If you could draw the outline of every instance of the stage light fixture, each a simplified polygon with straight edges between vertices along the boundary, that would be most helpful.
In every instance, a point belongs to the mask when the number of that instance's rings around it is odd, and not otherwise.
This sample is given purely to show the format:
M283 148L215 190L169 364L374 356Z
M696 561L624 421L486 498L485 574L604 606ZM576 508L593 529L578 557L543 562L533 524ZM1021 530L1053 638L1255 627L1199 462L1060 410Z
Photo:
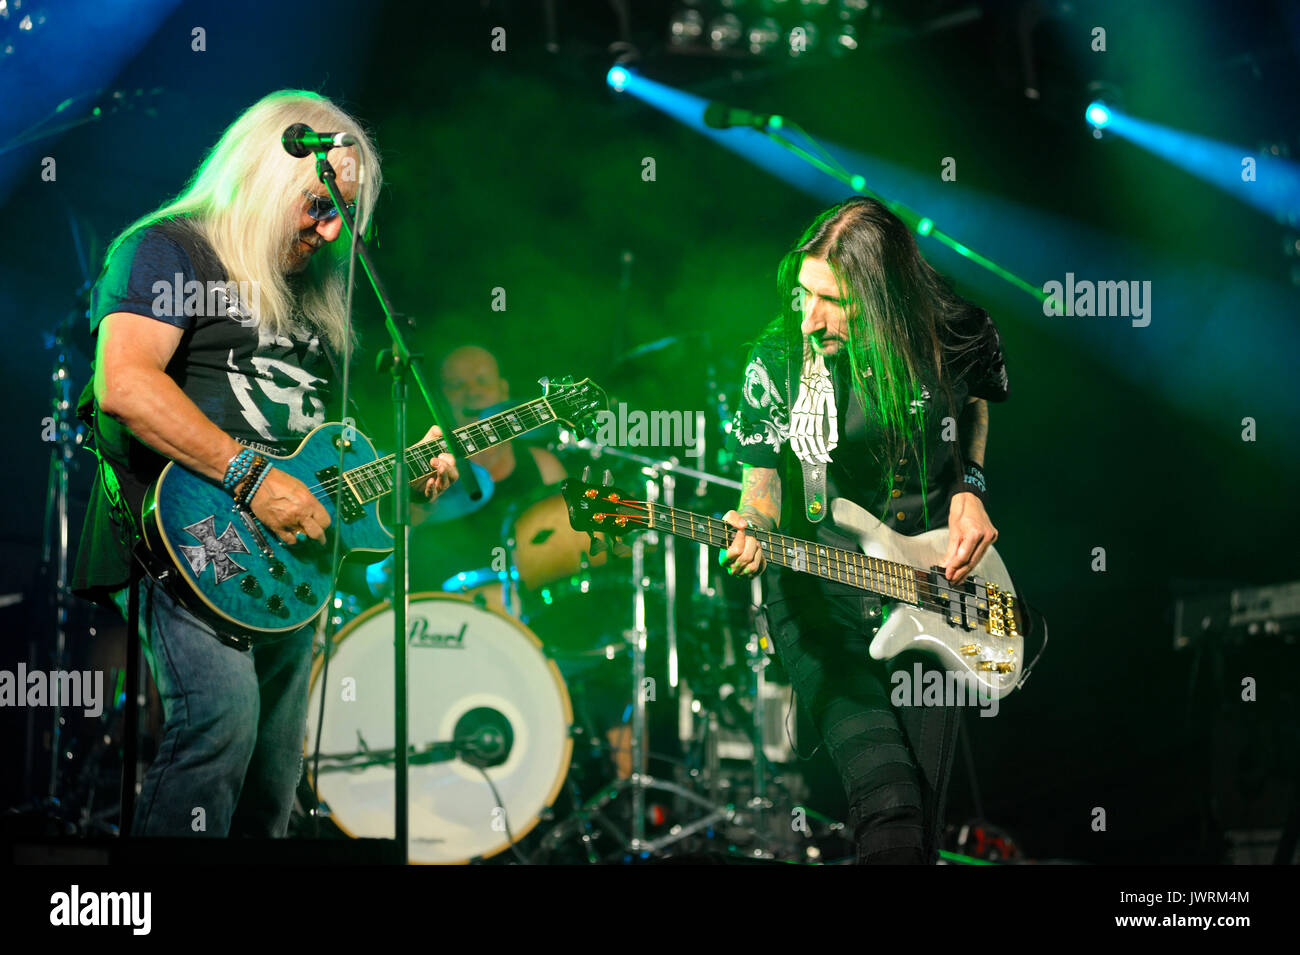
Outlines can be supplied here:
M621 92L625 89L629 76L627 70L620 66L615 66L608 71L607 76L607 84L616 91Z
M749 28L748 35L749 51L755 55L765 55L771 53L781 41L781 29L779 23L771 17L766 17L757 21Z
M1101 101L1094 101L1088 105L1084 115L1088 123L1098 130L1103 129L1112 122L1112 114L1108 105Z
M704 33L704 19L699 10L687 9L676 12L670 22L670 43L674 46L687 46L698 42Z
M830 48L830 52L835 55L842 55L848 52L857 50L859 45L856 31L854 27L846 24L840 28Z
M709 26L709 42L712 49L716 51L724 51L732 49L738 45L743 33L741 21L736 15L728 13L715 18Z

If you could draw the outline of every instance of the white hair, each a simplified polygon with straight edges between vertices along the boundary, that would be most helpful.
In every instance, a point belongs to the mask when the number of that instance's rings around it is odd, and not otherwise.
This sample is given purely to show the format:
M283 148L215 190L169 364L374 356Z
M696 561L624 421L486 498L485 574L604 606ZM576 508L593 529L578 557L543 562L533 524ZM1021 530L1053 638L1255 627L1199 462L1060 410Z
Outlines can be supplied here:
M315 130L349 133L358 145L329 151L340 184L357 179L358 227L365 233L382 183L378 153L358 121L323 96L309 91L283 90L268 94L240 115L225 131L180 194L160 208L133 222L110 247L110 255L128 235L170 217L187 216L212 246L231 283L254 283L253 317L263 336L288 337L296 325L319 331L339 351L348 346L345 293L347 254L346 233L313 254L297 298L286 274L286 256L299 232L298 223L308 201L303 192L326 195L311 158L292 158L281 145L282 132L293 123L304 123Z

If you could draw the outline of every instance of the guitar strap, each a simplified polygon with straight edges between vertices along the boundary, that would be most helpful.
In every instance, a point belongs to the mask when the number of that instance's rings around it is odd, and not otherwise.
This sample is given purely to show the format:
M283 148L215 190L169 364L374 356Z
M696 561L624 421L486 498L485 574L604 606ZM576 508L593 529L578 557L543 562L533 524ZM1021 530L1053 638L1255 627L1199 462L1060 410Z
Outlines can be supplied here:
M830 453L838 444L838 420L833 383L823 356L809 350L805 352L800 378L799 392L790 414L790 445L802 468L806 520L815 524L823 520L827 513L826 468L832 460Z

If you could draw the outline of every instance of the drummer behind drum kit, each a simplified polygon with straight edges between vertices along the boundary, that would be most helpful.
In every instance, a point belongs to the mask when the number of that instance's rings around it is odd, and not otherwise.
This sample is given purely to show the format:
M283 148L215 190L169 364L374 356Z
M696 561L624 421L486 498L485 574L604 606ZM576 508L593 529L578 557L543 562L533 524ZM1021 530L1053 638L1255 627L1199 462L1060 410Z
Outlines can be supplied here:
M507 566L456 573L438 592L412 595L409 615L410 861L420 863L468 863L492 859L537 862L611 862L697 851L720 851L760 858L807 861L851 853L841 825L798 806L806 791L794 760L791 689L769 679L765 637L757 631L753 608L761 601L760 582L729 579L706 550L652 531L613 545L571 527L564 498L552 486L512 504L500 535ZM339 593L334 601L335 636L324 722L320 724L323 654L316 659L310 689L307 766L309 780L318 728L321 745L313 795L304 784L295 829L306 832L325 820L350 837L393 838L394 766L391 661L392 609L386 601L359 613L358 598ZM738 481L585 439L565 429L551 445L570 473L608 465L604 481L636 482L648 499L673 505L679 482L689 482L691 502L720 512L734 506ZM710 434L722 439L729 415L710 374L708 386L716 404ZM604 713L573 703L576 699L605 699ZM323 616L317 654L325 644ZM665 773L648 773L652 759Z

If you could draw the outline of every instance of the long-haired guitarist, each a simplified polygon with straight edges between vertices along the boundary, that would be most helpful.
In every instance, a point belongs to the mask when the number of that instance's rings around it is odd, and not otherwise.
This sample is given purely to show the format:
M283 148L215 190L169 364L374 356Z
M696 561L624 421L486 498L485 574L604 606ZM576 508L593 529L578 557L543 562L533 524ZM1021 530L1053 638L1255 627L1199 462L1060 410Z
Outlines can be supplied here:
M272 465L264 453L289 453L310 430L326 421L348 351L344 287L346 259L340 215L317 179L311 159L294 159L281 147L281 135L292 123L351 134L358 145L329 152L343 197L368 219L382 181L376 150L358 122L327 99L307 91L282 91L263 97L230 125L179 196L130 225L112 244L92 296L90 319L97 346L93 377L79 409L93 424L101 463L78 557L73 589L90 598L123 603L143 492L169 459L220 485L288 546L324 544L330 516L303 482ZM167 588L146 575L141 600L147 656L164 705L165 729L139 798L133 832L153 836L284 835L299 775L306 716L311 628L244 649L180 605ZM445 454L431 461L432 475L413 486L430 498L457 478L454 459ZM209 560L221 561L223 540L215 536L201 543Z
M985 509L984 453L988 427L987 402L1007 399L1008 383L998 332L986 312L960 299L919 253L911 232L898 217L874 199L854 197L820 214L779 265L782 314L765 329L750 357L733 429L744 468L740 506L724 518L735 527L779 528L792 536L856 550L856 541L837 533L828 515L831 498L848 498L903 535L946 526L950 533L944 575L955 584L965 579L998 535ZM890 671L919 662L907 653L886 665L869 658L868 645L882 613L879 600L843 585L784 570L768 574L767 624L798 696L826 744L846 792L859 863L934 863L958 725L956 706L892 705ZM767 564L755 538L741 532L722 558L732 573L760 574Z

